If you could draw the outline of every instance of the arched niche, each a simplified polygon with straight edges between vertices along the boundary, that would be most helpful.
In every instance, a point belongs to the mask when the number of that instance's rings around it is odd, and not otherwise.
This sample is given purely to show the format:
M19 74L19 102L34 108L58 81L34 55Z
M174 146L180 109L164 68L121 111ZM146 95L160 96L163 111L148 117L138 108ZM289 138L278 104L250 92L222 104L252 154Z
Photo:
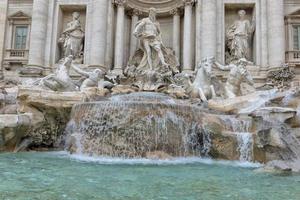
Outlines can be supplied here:
M169 16L171 15L170 11L171 11L178 8L183 7L183 1L181 0L127 0L127 7L133 9L139 10L141 12L145 14L148 13L149 8L153 7L157 9L157 12L158 16Z

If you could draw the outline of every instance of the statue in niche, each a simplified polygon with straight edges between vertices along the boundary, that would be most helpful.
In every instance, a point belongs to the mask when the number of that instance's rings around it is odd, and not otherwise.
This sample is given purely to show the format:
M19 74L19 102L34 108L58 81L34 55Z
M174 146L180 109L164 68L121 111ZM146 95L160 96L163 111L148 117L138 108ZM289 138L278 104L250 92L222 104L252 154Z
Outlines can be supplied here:
M78 91L78 88L71 78L69 74L70 69L72 65L73 57L74 56L70 55L69 56L65 58L63 63L59 65L55 72L39 80L35 83L33 83L42 87L42 88L49 89L53 91L66 92L74 91Z
M229 63L235 62L242 58L247 58L245 59L250 60L250 44L253 34L255 30L255 15L253 15L253 18L251 23L247 18L246 20L246 11L244 10L239 10L238 13L239 19L234 22L229 28L226 34L226 41L229 53L228 51L227 55L226 62Z
M78 67L74 65L72 65L73 70L84 77L82 83L80 87L80 91L84 91L87 88L96 87L102 89L106 88L111 89L115 85L108 81L104 81L106 73L102 70L100 69L96 69L91 72L89 72L85 71Z
M133 34L140 40L140 47L130 59L127 66L124 71L125 75L134 79L135 79L135 85L141 90L151 91L156 90L163 85L165 85L166 81L172 78L174 74L179 73L179 64L178 60L171 49L165 47L162 41L161 34L160 24L156 19L156 8L150 8L149 13L149 17L145 18L141 20L137 23Z
M234 98L238 96L241 96L241 82L246 81L249 85L253 86L254 84L253 79L251 75L247 69L246 66L254 63L249 62L247 59L243 58L236 63L238 64L231 64L224 66L217 62L215 62L216 67L220 69L221 70L228 70L230 71L226 82L224 88L225 89L224 93L224 97L227 98Z
M61 49L63 58L65 58L70 55L72 55L74 59L74 63L81 64L83 63L83 45L85 34L85 33L82 29L81 23L79 19L80 17L80 13L78 12L73 12L72 16L73 20L67 24L67 28L64 30L58 43Z
M167 67L168 65L165 61L165 57L163 54L162 49L164 45L163 45L161 37L161 33L160 26L156 19L156 9L152 8L150 8L149 15L149 17L143 19L137 23L135 30L133 34L141 41L141 48L142 48L144 52L144 56L140 65L148 65L150 69L150 70L154 70L152 62L156 60L162 64L163 66ZM152 57L153 54L156 57Z

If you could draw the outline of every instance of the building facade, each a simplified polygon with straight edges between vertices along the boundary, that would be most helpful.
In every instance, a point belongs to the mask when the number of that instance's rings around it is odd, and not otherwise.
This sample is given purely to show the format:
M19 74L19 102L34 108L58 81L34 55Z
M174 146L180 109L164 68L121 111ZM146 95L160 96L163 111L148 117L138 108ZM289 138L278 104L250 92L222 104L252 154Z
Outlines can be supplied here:
M162 32L162 38L164 45L172 49L179 59L182 71L189 72L193 71L196 65L204 58L214 56L220 63L228 63L233 54L247 54L248 59L253 62L252 70L255 77L263 79L266 72L269 68L278 67L285 63L293 67L297 75L300 75L300 0L163 0L28 0L0 0L0 60L2 77L38 77L46 75L54 69L67 52L76 49L76 55L78 59L78 64L85 68L92 68L99 67L119 72L125 67L129 59L139 47L138 41L133 34L137 22L146 15L151 7L156 8ZM69 33L72 26L77 27L77 31L71 30L74 35L73 40L77 45L69 47L64 37L65 33ZM246 51L238 52L234 51L234 45L241 45ZM240 33L236 33L236 29L240 29Z

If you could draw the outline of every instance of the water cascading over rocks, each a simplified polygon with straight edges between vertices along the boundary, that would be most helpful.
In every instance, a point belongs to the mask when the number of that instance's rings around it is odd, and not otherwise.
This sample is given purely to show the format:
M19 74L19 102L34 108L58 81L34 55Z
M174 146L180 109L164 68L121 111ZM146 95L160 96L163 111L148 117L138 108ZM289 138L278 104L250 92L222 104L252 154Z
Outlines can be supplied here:
M233 116L222 116L222 118L227 127L232 130L234 135L236 136L237 142L237 151L239 154L239 160L242 161L253 161L253 142L254 144L253 137L253 133L249 132L252 130L250 130L252 126L252 119L250 118L242 119L238 119Z
M103 101L79 104L74 106L72 111L71 118L67 130L68 134L67 139L67 148L72 152L94 155L99 155L125 157L144 157L150 152L163 152L172 156L204 156L209 154L211 142L209 130L206 130L201 123L205 113L201 113L198 107L196 107L178 102L167 96L161 94L151 93L139 93L128 95L116 96L107 101Z

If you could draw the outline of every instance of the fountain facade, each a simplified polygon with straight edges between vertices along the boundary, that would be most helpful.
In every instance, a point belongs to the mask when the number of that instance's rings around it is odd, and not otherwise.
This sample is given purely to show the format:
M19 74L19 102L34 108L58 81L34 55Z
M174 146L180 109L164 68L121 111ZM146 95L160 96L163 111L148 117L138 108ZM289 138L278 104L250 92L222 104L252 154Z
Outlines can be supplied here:
M96 66L92 69L86 70L79 65L85 57L81 56L84 32L78 19L79 13L74 14L68 31L62 33L70 38L65 38L64 43L68 43L63 50L63 58L54 72L33 82L17 86L18 95L14 117L29 116L30 124L24 122L26 129L22 135L16 140L8 138L3 146L11 142L15 150L45 147L50 148L64 148L73 153L81 154L131 158L141 157L160 158L185 157L193 156L220 159L267 162L275 160L281 160L295 163L299 158L299 140L294 134L299 128L299 90L289 84L284 84L284 90L275 84L256 87L249 65L254 64L249 61L248 53L250 46L242 36L231 37L231 43L238 43L234 48L230 45L230 64L222 65L214 55L207 55L196 68L194 72L187 70L189 62L186 58L181 69L176 52L165 46L160 25L156 18L156 9L150 7L148 17L136 21L134 35L140 42L140 46L131 57L124 69L118 68L122 58L116 58L116 69L110 70ZM277 73L276 80L290 83L285 72L291 73L284 64ZM116 46L117 54L122 49L119 42ZM224 77L217 75L221 70L228 75ZM1 144L7 135L2 133L0 138ZM249 27L249 38L255 27ZM125 1L118 1L118 7L123 5ZM241 25L250 25L246 19ZM7 127L1 126L0 129L5 131ZM288 93L290 98L283 98ZM235 24L235 30L240 28ZM75 46L73 52L70 46ZM17 121L14 126L20 126ZM74 39L78 33L80 37ZM122 13L121 7L117 10Z

